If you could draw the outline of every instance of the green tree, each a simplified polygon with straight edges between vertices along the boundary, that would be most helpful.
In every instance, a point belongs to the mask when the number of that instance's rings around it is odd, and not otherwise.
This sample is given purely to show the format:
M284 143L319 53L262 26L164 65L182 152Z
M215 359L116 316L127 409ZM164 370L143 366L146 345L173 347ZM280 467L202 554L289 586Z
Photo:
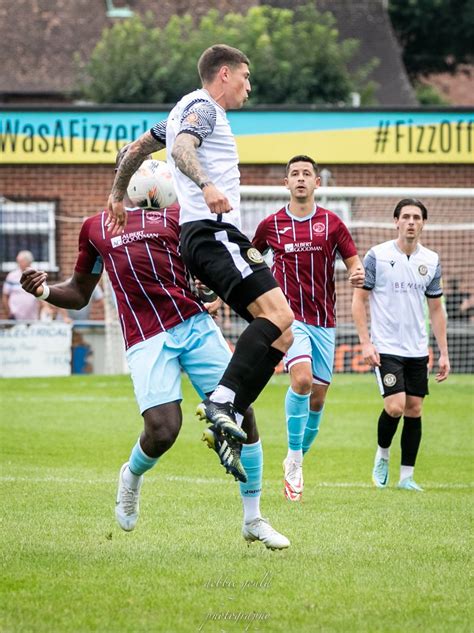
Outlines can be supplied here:
M415 85L416 96L418 101L421 105L431 106L435 106L439 105L444 106L449 105L449 103L434 87L418 81Z
M350 93L355 92L361 93L363 105L373 102L374 84L367 79L377 60L371 60L356 73L348 71L348 64L358 48L359 42L353 39L339 41L334 17L329 13L321 13L311 4L293 10L263 6L251 8L246 14L231 13L222 16L215 10L209 11L196 26L190 15L174 16L163 29L153 26L151 16L136 16L104 31L89 60L82 64L82 93L84 97L99 103L172 103L199 84L196 62L201 52L213 43L222 42L242 49L251 59L252 104L342 104L350 102Z
M402 47L404 63L410 76L416 78L434 72L455 71L460 63L473 63L474 57L474 2L470 0L390 0L389 5L390 18Z

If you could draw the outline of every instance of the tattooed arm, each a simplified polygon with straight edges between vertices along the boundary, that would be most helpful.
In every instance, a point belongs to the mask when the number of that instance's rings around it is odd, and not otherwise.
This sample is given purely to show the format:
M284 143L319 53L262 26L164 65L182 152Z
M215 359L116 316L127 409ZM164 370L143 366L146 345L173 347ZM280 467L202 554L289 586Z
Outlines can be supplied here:
M114 234L122 231L126 224L127 216L124 209L123 200L131 177L142 163L152 153L165 148L165 139L159 140L148 130L137 139L137 140L130 144L127 151L124 155L117 170L108 201L108 207L109 213L107 223L108 229Z
M217 188L209 179L199 160L196 150L200 143L200 139L193 134L182 132L177 136L173 147L172 154L176 167L202 189L205 201L212 213L220 214L229 212L232 208L230 203L226 196L221 192Z

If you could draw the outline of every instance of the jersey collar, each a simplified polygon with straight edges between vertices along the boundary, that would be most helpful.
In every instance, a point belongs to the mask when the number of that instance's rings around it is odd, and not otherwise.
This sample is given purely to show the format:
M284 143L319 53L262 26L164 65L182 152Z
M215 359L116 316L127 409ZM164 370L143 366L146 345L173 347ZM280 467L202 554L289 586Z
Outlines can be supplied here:
M288 216L292 219L298 222L303 222L312 219L317 212L318 208L318 207L315 203L312 213L306 216L302 217L296 216L291 213L289 209L289 204L288 204L286 205L285 206L285 210Z
M397 251L401 254L406 256L409 259L418 253L420 249L420 243L418 242L416 249L409 255L402 250L397 243L397 240L394 240L394 246Z

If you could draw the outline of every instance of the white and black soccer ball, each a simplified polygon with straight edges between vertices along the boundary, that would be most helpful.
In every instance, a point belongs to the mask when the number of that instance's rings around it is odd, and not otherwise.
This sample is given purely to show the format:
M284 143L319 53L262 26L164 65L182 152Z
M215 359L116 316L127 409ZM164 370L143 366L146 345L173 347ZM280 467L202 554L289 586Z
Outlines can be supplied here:
M164 208L171 205L176 202L177 198L171 173L166 162L155 160L146 160L133 175L130 180L127 190L128 196L133 204L138 207L155 209Z

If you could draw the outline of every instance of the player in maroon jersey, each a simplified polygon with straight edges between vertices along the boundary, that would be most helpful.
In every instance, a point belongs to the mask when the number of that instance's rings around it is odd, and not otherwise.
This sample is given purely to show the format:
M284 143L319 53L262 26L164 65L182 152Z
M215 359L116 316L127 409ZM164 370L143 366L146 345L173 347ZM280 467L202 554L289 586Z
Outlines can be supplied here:
M116 517L123 530L130 531L136 526L139 510L139 497L144 475L175 442L182 424L181 401L181 368L187 373L201 397L213 391L229 362L230 351L220 331L202 303L190 290L186 271L179 252L179 206L173 205L164 209L128 208L127 231L115 237L105 229L106 210L85 220L79 236L79 252L72 279L50 287L46 285L46 273L29 268L20 280L24 289L37 297L64 308L79 309L87 304L105 266L114 292L136 398L144 420L144 430L133 448L129 459L120 470L116 509ZM261 517L259 505L261 491L262 459L257 465L254 454L261 455L261 445L252 409L247 409L242 423L248 439L242 448L242 463L239 449L215 430L212 443L224 467L239 480L244 512L243 536L248 541L261 540L269 549L282 549L289 546L289 541ZM248 478L243 463L248 464Z
M308 451L318 432L327 391L331 383L335 342L335 274L336 254L340 254L349 273L349 280L353 286L361 287L364 280L364 271L349 231L336 214L315 204L314 192L320 183L318 167L313 159L303 154L292 158L287 164L285 183L290 192L290 201L286 206L263 220L257 228L253 241L254 246L262 252L272 249L274 258L272 270L295 315L295 320L292 326L294 341L284 360L291 379L285 402L288 436L288 454L284 461L286 498L293 501L300 501L303 489L302 456Z

